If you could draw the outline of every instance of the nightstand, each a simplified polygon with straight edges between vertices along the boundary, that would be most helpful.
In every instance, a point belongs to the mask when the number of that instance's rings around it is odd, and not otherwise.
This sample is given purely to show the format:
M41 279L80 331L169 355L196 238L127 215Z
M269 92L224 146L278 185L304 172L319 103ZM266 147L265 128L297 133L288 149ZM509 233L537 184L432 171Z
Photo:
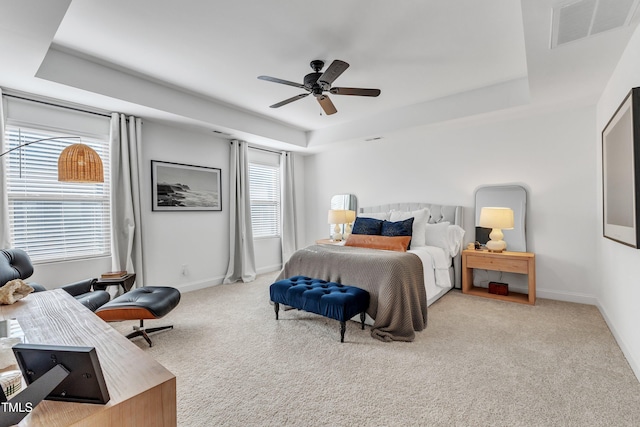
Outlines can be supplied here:
M506 251L499 253L490 252L485 250L462 250L462 293L468 294L506 301L534 305L536 297L535 268L535 254L526 252L510 252ZM513 273L524 274L528 275L528 294L525 294L509 291L509 295L504 295L490 294L486 288L476 287L473 284L473 268Z
M344 240L339 241L335 241L330 239L320 239L315 241L316 244L324 244L335 245L339 245L344 243Z

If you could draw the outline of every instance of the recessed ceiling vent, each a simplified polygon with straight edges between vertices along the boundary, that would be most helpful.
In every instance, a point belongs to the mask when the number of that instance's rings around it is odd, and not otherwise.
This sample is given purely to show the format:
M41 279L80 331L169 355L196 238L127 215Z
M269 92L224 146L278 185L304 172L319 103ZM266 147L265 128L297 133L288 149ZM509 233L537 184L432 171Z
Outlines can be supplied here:
M610 30L628 25L632 19L640 0L581 0L553 7L551 43L552 48Z

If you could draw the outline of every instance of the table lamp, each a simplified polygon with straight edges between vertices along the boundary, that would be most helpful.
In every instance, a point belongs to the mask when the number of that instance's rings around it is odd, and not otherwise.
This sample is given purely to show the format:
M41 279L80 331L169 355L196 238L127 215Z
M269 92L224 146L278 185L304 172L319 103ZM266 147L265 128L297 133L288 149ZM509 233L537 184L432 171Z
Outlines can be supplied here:
M346 210L328 210L328 224L332 225L333 224L335 225L334 230L332 237L332 240L337 241L341 241L342 237L340 225L347 223L347 217Z
M352 224L355 220L356 216L356 212L352 210L346 210L346 222L344 234L343 238L347 239L351 233L352 229Z
M479 225L480 227L491 228L492 230L489 236L490 240L486 244L487 249L491 252L501 252L505 250L507 245L503 238L502 229L514 229L514 214L512 209L503 207L483 207L480 214Z

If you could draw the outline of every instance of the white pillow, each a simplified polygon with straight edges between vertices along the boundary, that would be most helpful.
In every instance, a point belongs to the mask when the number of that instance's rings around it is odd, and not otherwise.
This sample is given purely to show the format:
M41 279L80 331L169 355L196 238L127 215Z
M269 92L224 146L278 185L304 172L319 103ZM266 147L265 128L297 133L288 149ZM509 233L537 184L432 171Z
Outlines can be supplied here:
M389 220L390 214L389 212L362 212L357 215L359 217L371 218L379 220Z
M451 225L448 227L449 247L449 251L451 256L453 257L457 255L461 248L465 231L463 228L457 225Z
M430 212L429 207L414 211L391 211L389 221L394 222L405 220L413 217L414 219L412 233L411 248L418 247L426 245L425 237L426 233L426 226L430 216Z
M432 246L439 247L443 249L448 253L450 250L450 244L449 233L448 229L451 223L448 222L443 222L439 223L433 224L428 223L426 224L425 241L426 246Z
M430 224L426 224L426 229L425 240L427 246L432 246L439 247L445 250L446 253L453 257L457 255L462 245L465 232L464 229L457 225L452 225L448 222L441 222L443 223Z

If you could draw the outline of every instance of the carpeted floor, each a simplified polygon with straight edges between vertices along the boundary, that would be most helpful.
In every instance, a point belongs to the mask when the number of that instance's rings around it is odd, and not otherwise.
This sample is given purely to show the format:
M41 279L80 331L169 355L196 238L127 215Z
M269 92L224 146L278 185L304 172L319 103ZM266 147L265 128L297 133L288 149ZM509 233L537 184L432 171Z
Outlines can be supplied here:
M428 327L411 343L386 343L375 340L355 322L348 322L345 343L339 343L339 322L294 309L281 314L278 322L269 303L268 288L276 273L259 276L254 283L218 286L183 294L181 304L164 319L146 322L150 326L173 323L176 329L153 335L154 347L148 348L141 338L134 341L177 376L178 426L358 426L640 426L640 385L596 307L541 299L534 307L479 298L452 291L429 308ZM113 323L119 331L128 332L134 322Z

